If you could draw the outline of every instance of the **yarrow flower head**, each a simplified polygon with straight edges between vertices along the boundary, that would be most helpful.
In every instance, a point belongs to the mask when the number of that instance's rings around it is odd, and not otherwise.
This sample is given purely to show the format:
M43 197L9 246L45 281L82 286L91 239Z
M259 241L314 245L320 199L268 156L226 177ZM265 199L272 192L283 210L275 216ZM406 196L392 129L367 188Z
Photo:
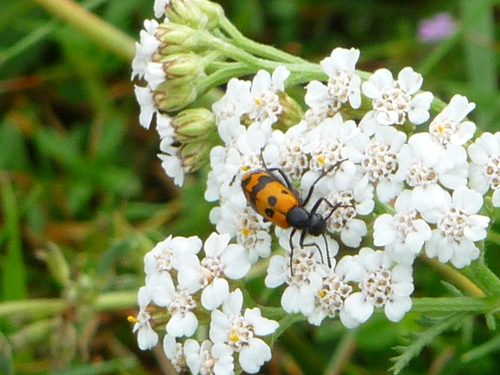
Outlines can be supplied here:
M351 142L351 147L344 154L345 157L354 162L360 164L362 178L368 180L369 183L376 185L376 194L378 199L383 203L388 203L398 195L404 189L403 180L397 174L399 166L397 157L407 138L405 134L391 127L384 126L377 129L371 138L364 132L360 132Z
M262 317L260 309L256 308L250 309L245 309L243 316L241 313L243 302L243 296L240 290L236 289L223 304L222 311L218 310L212 311L212 322L210 328L210 339L216 344L224 344L234 352L239 354L238 358L241 368L245 371L252 374L257 373L262 365L267 361L271 359L271 351L268 345L261 339L256 336L266 336L271 334L280 326L277 322Z
M239 279L246 275L250 268L250 264L244 255L244 248L235 244L229 244L230 236L226 234L220 235L213 233L205 243L204 249L207 256L200 261L196 255L191 253L182 253L179 260L180 264L179 269L179 285L193 292L203 289L201 296L201 301L204 308L208 310L212 310L218 307L227 297L229 293L229 284L226 278L235 279Z
M234 374L233 353L230 347L224 344L220 343L214 345L210 340L206 340L200 345L197 340L189 339L184 343L184 347L183 349L187 365L192 374L217 374Z
M470 103L466 97L458 95L455 95L447 106L432 121L429 126L429 131L437 142L445 147L450 144L461 146L471 139L476 129L476 127L474 123L470 121L463 121L466 117L475 107L475 103Z
M485 133L480 137L469 147L468 152L472 162L469 167L469 177L471 187L478 191L479 193L484 194L491 190L493 191L492 199L494 207L500 207L500 133L490 134L492 133Z
M359 324L345 309L345 301L355 290L355 281L360 281L363 269L353 256L344 256L335 267L331 267L322 278L322 284L315 296L314 309L307 318L311 324L318 325L327 317L333 318L338 315L345 327L350 328L356 328Z
M445 192L444 188L453 189L466 185L467 177L467 163L465 150L461 147L455 148L452 154L444 152L442 147L434 141L429 133L418 133L410 137L407 144L402 147L398 157L399 169L396 177L405 181L412 188L411 193L412 205L422 212L428 211L441 206L444 201ZM444 156L449 155L449 159Z
M307 317L313 312L315 296L322 284L322 276L326 271L321 263L318 253L311 249L300 249L294 253L290 264L290 256L274 256L271 261L265 281L267 287L272 288L279 286L285 282L288 285L282 295L281 302L283 309L288 313L300 313Z
M265 46L258 54L259 45L247 41L229 25L220 7L205 0L156 0L154 14L164 22L146 21L132 66L132 78L138 80L135 91L140 107L139 123L145 128L156 122L162 167L178 187L183 185L188 174L207 166L205 200L216 203L207 218L216 230L204 241L197 237L167 237L144 256L145 284L138 292L139 313L130 319L141 349L154 348L162 334L165 354L179 373L230 375L241 370L256 374L271 357L271 336L289 314L299 314L312 325L319 326L327 319L338 319L347 328L354 328L368 321L376 309L382 309L390 322L400 322L412 308L413 272L423 251L433 262L449 263L459 270L480 257L490 221L484 214L488 208L500 206L500 134L485 133L474 139L476 125L467 118L476 106L463 96L455 94L447 105L423 90L423 77L408 66L395 77L385 68L370 74L356 70L360 50L336 48L318 66ZM280 298L270 320L270 310L256 307L254 285L248 289L246 280L266 277L263 284ZM306 90L303 99L286 92L300 81Z
M257 73L252 83L251 92L254 105L249 115L250 120L254 121L258 121L269 126L276 122L283 111L283 107L281 106L278 94L284 91L284 83L290 74L290 73L284 66L280 66L273 72L272 76L266 71L262 70Z
M410 66L400 71L398 75L398 79L394 80L391 72L386 69L379 69L372 75L368 81L362 84L362 90L365 95L372 100L373 112L373 116L377 123L383 125L403 125L407 120L416 125L420 125L429 119L429 108L434 96L429 92L418 93L423 81L422 76L414 71Z
M158 334L154 330L151 323L152 317L147 311L147 307L151 301L151 300L146 287L140 287L138 294L138 302L140 309L139 313L137 318L129 318L129 321L134 322L133 332L138 334L137 338L139 347L142 351L143 350L149 349L157 345L158 341Z
M432 236L426 243L426 254L432 258L437 256L440 262L444 263L450 261L455 267L460 268L467 266L480 255L480 249L473 243L482 240L486 237L486 229L489 223L488 217L477 214L483 203L483 199L480 193L470 189L465 186L461 186L454 191L452 197L446 194L444 203L440 209L426 214L427 221L437 223L437 228L432 231Z
M397 197L395 204L395 208L397 212L395 215L385 214L378 217L374 224L374 244L377 246L384 246L386 251L391 259L396 262L402 264L411 265L416 257L420 252L425 242L431 238L431 230L428 224L421 218L419 213L411 204L411 192L406 190Z
M410 296L414 288L411 267L399 264L392 267L393 263L385 252L381 251L374 251L369 248L364 248L360 250L357 260L364 269L360 283L358 285L360 291L352 294L345 300L345 309L352 317L360 323L365 322L372 314L375 307L379 308L384 307L385 314L389 320L396 322L401 320L406 313L411 309L412 302Z
M340 110L343 105L348 102L352 108L357 109L361 104L361 79L355 72L355 66L361 52L356 49L350 49L336 48L330 56L321 61L322 70L328 75L329 79L326 85L318 81L311 81L306 88L307 90L305 97L306 104L314 110L318 111L319 109L324 108L330 113L334 113Z

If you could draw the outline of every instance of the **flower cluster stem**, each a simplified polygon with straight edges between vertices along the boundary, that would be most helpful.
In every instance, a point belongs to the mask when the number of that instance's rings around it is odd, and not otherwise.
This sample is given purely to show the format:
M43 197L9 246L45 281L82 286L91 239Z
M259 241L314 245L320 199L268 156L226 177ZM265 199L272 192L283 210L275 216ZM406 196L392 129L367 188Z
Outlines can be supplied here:
M225 17L221 17L220 23L225 32L233 38L234 44L244 50L267 59L293 64L307 64L308 62L299 57L291 55L278 49L274 48L270 46L261 44L244 37L234 25Z
M227 57L236 61L242 63L251 68L251 72L256 72L260 69L264 69L268 71L272 71L282 64L293 74L287 81L287 85L294 85L299 83L306 82L312 79L323 80L327 77L319 65L310 63L300 60L300 62L276 61L269 60L257 57L233 44L214 36L208 32L203 30L196 30L197 36L200 43L209 49L214 49L221 52ZM267 55L267 53L261 53L255 52L256 55ZM276 53L274 58L279 57ZM284 60L291 60L285 57Z

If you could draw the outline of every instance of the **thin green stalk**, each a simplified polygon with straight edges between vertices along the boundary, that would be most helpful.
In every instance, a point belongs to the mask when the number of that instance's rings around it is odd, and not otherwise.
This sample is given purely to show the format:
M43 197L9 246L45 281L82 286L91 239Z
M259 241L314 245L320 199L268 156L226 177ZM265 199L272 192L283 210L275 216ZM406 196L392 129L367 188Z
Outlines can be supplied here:
M345 332L336 348L334 353L325 370L323 374L326 375L335 375L344 373L345 367L354 353L356 348L357 342L356 343L357 330L353 329Z
M203 45L209 49L214 49L223 53L226 57L245 64L248 66L253 67L253 71L256 71L260 69L271 71L277 68L278 66L283 65L292 73L301 73L300 82L312 79L324 79L326 76L319 65L306 62L302 62L299 64L293 64L267 60L255 56L245 51L230 43L226 42L219 38L215 37L206 31L198 30L196 32L200 44Z
M25 325L13 334L11 334L8 338L13 350L18 352L34 344L42 342L48 338L54 330L58 328L59 322L55 319L50 318L41 320Z
M35 45L42 41L56 29L59 23L57 20L52 20L51 22L47 22L44 26L37 28L32 32L28 33L27 35L11 46L3 50L0 54L0 67L6 62L14 58L20 54L31 49ZM102 4L106 0L93 0L82 3L82 6L86 9L92 9Z
M4 228L7 243L1 271L2 279L1 299L6 301L13 300L22 300L26 299L28 295L27 276L26 266L23 257L23 248L21 238L21 231L19 211L19 207L14 189L11 182L7 176L1 176L0 185L0 200L3 206Z
M70 0L32 0L51 14L67 23L70 26L85 35L91 40L107 50L114 53L119 57L127 61L132 61L135 55L135 41L119 30L108 24L86 10L76 3Z
M5 49L1 52L0 59L0 66L24 52L28 50L45 38L49 34L56 29L57 24L56 20L45 25L36 29L17 42L11 46Z
M227 82L234 77L240 77L254 72L254 69L251 68L244 64L238 63L232 63L233 66L219 70L211 74L202 80L197 84L198 96L199 97L203 96L207 91L211 89Z
M474 262L468 267L461 270L461 273L467 277L477 285L486 295L500 297L500 279L486 266L482 260L479 260Z
M7 318L15 316L20 319L35 316L47 316L60 313L66 308L67 304L63 299L29 299L31 300L15 301L0 303L0 318Z
M240 32L226 17L221 17L220 24L226 33L233 38L235 45L251 53L267 59L293 64L304 64L308 62L299 57L291 55L287 53L268 45L264 45L256 42L245 37Z
M490 231L488 234L488 241L497 244L497 245L500 244L500 233L498 233L492 230L490 230Z
M421 258L428 263L435 269L445 277L446 279L465 292L466 295L476 297L484 297L485 295L482 289L467 277L456 269L446 264L441 263L436 259L431 259L422 254Z
M61 313L71 305L61 297L57 299L31 299L20 301L12 301L0 303L0 318L6 318L14 316L20 319L26 317L55 315ZM107 293L98 296L94 302L93 306L97 312L112 311L129 308L135 308L137 305L137 290L126 291Z
M196 33L199 39L200 44L205 46L209 49L214 49L223 53L227 57L231 58L237 61L245 63L250 66L254 66L256 69L261 68L269 70L276 68L280 64L276 62L263 59L256 57L237 47L230 43L228 43L204 30L197 30Z
M452 297L448 298L412 298L412 312L423 313L453 313L463 312L475 314L483 314L500 308L500 300L497 298L486 298L464 297Z

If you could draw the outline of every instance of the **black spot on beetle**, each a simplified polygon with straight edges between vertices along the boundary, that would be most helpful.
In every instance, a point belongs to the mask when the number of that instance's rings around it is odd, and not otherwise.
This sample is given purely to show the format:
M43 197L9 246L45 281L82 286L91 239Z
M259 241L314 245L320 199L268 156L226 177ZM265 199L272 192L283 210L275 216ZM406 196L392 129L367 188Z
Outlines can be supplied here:
M269 208L266 208L264 211L266 215L270 218L272 218L274 215L275 211Z
M275 196L269 196L268 199L268 204L271 206L275 206L277 204L278 200Z

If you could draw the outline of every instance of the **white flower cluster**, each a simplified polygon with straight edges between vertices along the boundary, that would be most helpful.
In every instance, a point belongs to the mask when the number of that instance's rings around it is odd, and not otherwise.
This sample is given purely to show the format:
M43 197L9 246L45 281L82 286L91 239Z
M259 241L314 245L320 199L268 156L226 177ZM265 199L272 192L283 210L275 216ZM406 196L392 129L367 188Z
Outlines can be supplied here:
M157 51L162 42L155 36L160 24L155 20L147 20L143 23L145 29L140 32L140 43L136 42L136 55L132 63L132 80L136 77L141 78L151 78L153 72L157 72L158 63L153 62L153 56ZM158 86L147 79L148 83L147 87L137 86L135 88L136 97L141 107L141 112L139 120L140 124L147 129L150 125L152 119L155 112L155 107L152 95L152 86ZM165 81L165 73L160 73Z
M234 280L243 278L250 269L250 264L244 254L244 249L238 244L229 244L230 238L228 234L213 234L204 243L197 237L184 238L171 236L159 244L145 256L146 285L140 288L138 296L140 311L136 319L132 319L135 323L134 330L138 335L139 347L144 350L156 346L159 338L154 328L162 325L166 332L163 341L165 354L178 372L190 371L194 374L206 374L229 375L234 373L233 355L237 355L240 367L248 373L257 373L264 362L271 358L271 349L259 336L268 336L277 329L279 323L262 317L260 308L246 309L242 313L243 297L240 288L230 292L228 279ZM199 316L209 321L209 340L204 340L201 344L192 338L199 325ZM197 256L203 244L205 256L201 261Z
M171 118L168 116L159 112L154 99L155 90L159 85L167 80L166 76L161 63L155 62L155 57L162 42L156 37L160 24L155 20L145 20L144 25L145 29L140 32L140 43L136 43L136 55L132 63L132 79L137 77L146 81L147 85L143 86L135 85L135 92L136 98L140 106L140 111L139 122L144 128L149 129L151 123L154 115L156 115L157 129L161 139L160 148L162 152L159 156L162 161L162 166L167 174L174 179L174 182L179 186L183 184L186 171L182 166L180 159L176 156L178 151L174 144L174 131L171 125Z
M270 259L264 284L269 288L282 288L281 307L287 313L301 313L311 324L320 325L325 318L337 316L346 327L353 328L367 321L376 308L382 308L390 321L399 322L411 308L413 261L423 251L428 256L462 269L481 255L476 242L486 239L489 218L479 214L483 206L483 196L491 196L493 207L500 207L500 134L485 133L473 141L476 125L465 118L476 106L465 97L456 94L440 113L432 117L430 111L433 94L421 91L423 77L408 66L395 79L387 69L380 69L363 81L355 69L360 54L358 50L337 48L320 64L328 78L326 82L312 81L307 85L304 100L308 108L301 120L283 130L282 118L286 117L285 84L290 74L286 66L278 66L272 74L262 70L250 81L233 78L228 82L225 95L211 107L223 145L211 148L206 200L220 204L209 213L216 230L204 243L198 238L168 237L145 256L146 285L138 291L140 311L134 322L140 349L152 348L158 341L157 327L163 326L166 331L163 341L165 353L179 372L188 370L195 374L233 374L235 357L244 371L255 374L271 356L269 346L259 337L273 334L279 323L262 317L259 308L241 310L248 304L233 280L243 279L258 259L271 257L273 236L284 250ZM279 170L292 182L299 203L308 198L307 211L322 214L327 224L323 237L291 235L297 230L274 225L249 206L240 182L246 172L267 169L281 181ZM135 88L141 109L140 124L148 128L154 114L161 140L163 168L181 187L186 170L177 154L177 144L171 119L158 110L153 93L166 80L165 73L154 60L161 43L156 36L160 25L155 21L146 21L133 65L133 75L146 80L147 86ZM199 329L199 321L208 322L209 339L199 342L192 338ZM169 0L157 0L154 7L157 18L162 16ZM347 116L356 112L356 121Z
M360 51L337 48L320 64L329 78L328 83L310 82L304 102L310 106L302 121L285 132L273 130L268 117L255 120L249 127L241 126L241 119L251 113L251 98L255 101L254 86L276 93L283 83L272 85L270 75L259 72L252 82L232 79L225 96L213 106L220 136L226 144L212 149L206 200L219 200L220 206L212 210L210 218L219 233L227 233L242 246L249 261L254 264L260 257L267 257L271 250L272 226L248 206L239 181L246 172L266 168L280 168L298 187L303 200L314 181L326 173L316 185L308 210L320 199L326 199L335 210L327 221L326 243L319 237L310 237L301 243L316 243L325 250L320 255L313 246L301 248L297 235L293 239L294 251L291 263L289 240L292 229L275 228L274 232L287 254L273 256L265 283L270 288L286 285L281 300L283 309L289 313L302 313L313 324L320 324L325 317L338 315L346 327L354 327L367 320L375 307L384 307L386 315L391 321L399 321L411 307L410 296L413 290L412 263L423 248L428 256L462 269L480 256L475 242L485 239L489 218L477 214L483 206L483 193L498 189L499 138L485 134L469 147L469 159L465 146L473 137L476 125L464 119L475 105L457 94L442 111L430 121L428 132L421 131L409 136L399 128L405 124L421 125L430 120L429 109L434 96L428 92L419 92L423 78L411 68L402 69L396 81L386 69L377 70L364 84L354 70ZM344 107L359 108L363 96L373 106L359 122L343 118ZM362 248L354 255L334 260L340 248L358 248L371 235L373 245L383 249ZM385 205L395 202L395 212L376 217L372 230L367 225L372 219L376 200ZM273 76L287 77L281 66ZM260 94L258 104L263 107L265 95ZM323 258L328 255L333 258L328 262ZM265 84L258 81L266 76Z

